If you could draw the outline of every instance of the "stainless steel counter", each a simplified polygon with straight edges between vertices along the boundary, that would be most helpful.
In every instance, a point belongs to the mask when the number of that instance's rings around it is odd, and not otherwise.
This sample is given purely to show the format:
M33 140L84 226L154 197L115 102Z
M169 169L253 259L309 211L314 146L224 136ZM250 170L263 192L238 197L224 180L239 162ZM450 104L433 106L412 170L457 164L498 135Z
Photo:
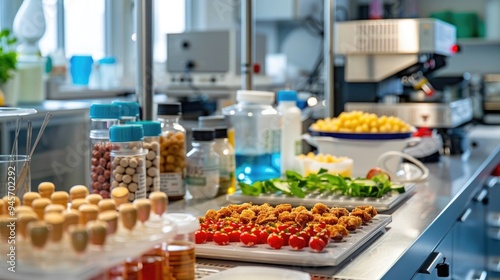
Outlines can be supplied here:
M471 140L474 144L469 155L443 157L439 163L426 164L431 172L427 182L418 184L415 194L410 197L392 211L393 222L388 226L387 231L375 240L360 250L342 265L337 267L312 268L296 267L287 267L294 269L306 271L316 276L326 276L332 279L412 279L429 254L433 251L463 213L471 199L482 187L490 179L488 175L500 161L500 146L497 146L500 138L500 129L495 127L479 128L471 130ZM168 210L172 212L187 212L198 216L204 214L206 210L213 208L217 209L227 204L225 197L220 197L213 200L197 203L190 201L172 203ZM217 265L222 268L243 265L257 265L255 264L226 261L199 259L198 263L202 264Z

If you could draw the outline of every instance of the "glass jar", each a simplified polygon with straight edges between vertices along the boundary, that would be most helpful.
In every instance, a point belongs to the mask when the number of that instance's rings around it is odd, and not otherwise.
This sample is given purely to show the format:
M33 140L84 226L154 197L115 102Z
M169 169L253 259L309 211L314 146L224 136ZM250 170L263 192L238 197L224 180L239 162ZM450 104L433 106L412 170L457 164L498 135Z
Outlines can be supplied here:
M234 193L236 189L235 162L234 141L234 129L228 127L228 122L226 117L222 115L216 115L212 116L200 116L198 119L198 126L202 128L214 128L216 133L215 138L215 144L214 148L220 158L220 186L218 194ZM224 128L225 132L216 128Z
M111 176L111 164L110 162L111 144L109 140L109 131L111 126L119 124L121 106L110 104L92 104L90 108L91 128L89 136L92 148L91 152L90 181L89 185L92 193L100 194L104 198L110 198Z
M121 186L127 188L129 192L127 201L132 202L136 199L141 198L146 198L146 181L145 176L146 172L145 165L145 154L142 147L143 133L143 129L141 125L121 125L111 127L110 132L110 140L112 144L111 157L111 189Z
M143 148L145 153L146 179L146 186L147 198L151 192L160 190L160 144L161 126L160 122L152 121L141 121L139 122L130 122L127 124L135 124L142 125L144 134L143 143Z
M235 154L234 149L229 142L227 137L228 133L227 127L216 127L215 130L214 151L219 155L219 188L218 195L221 195L229 193L233 193L236 189L235 166Z
M157 111L158 119L161 123L162 131L160 139L160 191L165 192L171 201L183 199L186 191L185 185L186 155L186 130L181 126L179 122L181 115L181 103L163 103L158 105Z
M112 104L119 105L121 106L120 120L120 124L125 124L129 122L134 122L139 120L139 111L140 111L138 102L134 101L113 101Z
M280 165L279 161L280 149L280 118L278 113L272 106L276 95L272 92L239 90L236 96L237 104L222 109L223 114L227 116L235 130L236 177L238 181L244 182L250 184L256 181L262 181L274 178L280 177Z
M168 244L167 249L168 249L170 272L173 279L195 279L195 233L199 226L199 222L197 218L190 214L178 213L166 214L168 220L169 220L177 225L177 235Z
M207 199L215 197L217 195L219 187L219 168L220 160L218 155L214 149L214 129L193 128L192 133L193 140L192 145L192 150L187 155L186 187L193 199Z

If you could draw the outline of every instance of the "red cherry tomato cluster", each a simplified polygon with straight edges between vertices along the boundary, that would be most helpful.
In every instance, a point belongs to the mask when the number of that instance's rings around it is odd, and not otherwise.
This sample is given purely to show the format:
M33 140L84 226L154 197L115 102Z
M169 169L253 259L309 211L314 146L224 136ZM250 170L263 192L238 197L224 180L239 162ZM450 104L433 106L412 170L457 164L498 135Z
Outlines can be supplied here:
M265 244L274 249L279 249L285 246L289 246L295 250L301 250L307 246L314 252L321 252L328 244L330 240L330 233L326 228L326 224L322 223L307 226L303 228L296 224L289 225L287 224L276 224L272 223L265 225L236 223L226 220L211 221L206 219L195 233L195 238L196 244L202 244L208 242L214 242L219 245L225 245L238 242L248 247L254 246L258 244Z

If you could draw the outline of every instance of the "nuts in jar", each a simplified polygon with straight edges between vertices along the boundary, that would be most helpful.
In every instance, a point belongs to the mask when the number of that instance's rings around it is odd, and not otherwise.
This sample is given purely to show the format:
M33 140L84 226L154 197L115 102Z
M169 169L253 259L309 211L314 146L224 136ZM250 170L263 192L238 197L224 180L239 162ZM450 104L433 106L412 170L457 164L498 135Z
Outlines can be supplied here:
M128 197L128 201L133 202L136 198L145 197L144 190L140 190L139 186L144 184L145 176L144 171L144 161L142 156L130 156L122 157L118 156L114 158L112 164L112 181L111 185L112 189L119 187L123 187L127 188L129 192Z
M162 135L160 139L160 149L161 153L160 162L160 173L173 172L182 173L186 165L185 137L184 132L168 132Z

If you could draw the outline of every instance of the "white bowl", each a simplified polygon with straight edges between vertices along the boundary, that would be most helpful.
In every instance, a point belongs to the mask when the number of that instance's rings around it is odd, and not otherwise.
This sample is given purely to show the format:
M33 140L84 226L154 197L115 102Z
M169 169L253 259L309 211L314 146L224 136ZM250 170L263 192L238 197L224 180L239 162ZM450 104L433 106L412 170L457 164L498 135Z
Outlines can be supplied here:
M381 167L387 170L391 175L395 175L398 171L403 157L407 159L406 155L401 155L404 148L410 143L420 142L420 138L412 137L412 138L388 140L366 140L344 139L322 136L313 136L305 135L303 138L310 144L318 148L318 153L331 154L338 157L343 156L353 159L353 177L365 177L368 171L372 168L377 167ZM400 153L392 153L385 155L388 152L394 151Z

